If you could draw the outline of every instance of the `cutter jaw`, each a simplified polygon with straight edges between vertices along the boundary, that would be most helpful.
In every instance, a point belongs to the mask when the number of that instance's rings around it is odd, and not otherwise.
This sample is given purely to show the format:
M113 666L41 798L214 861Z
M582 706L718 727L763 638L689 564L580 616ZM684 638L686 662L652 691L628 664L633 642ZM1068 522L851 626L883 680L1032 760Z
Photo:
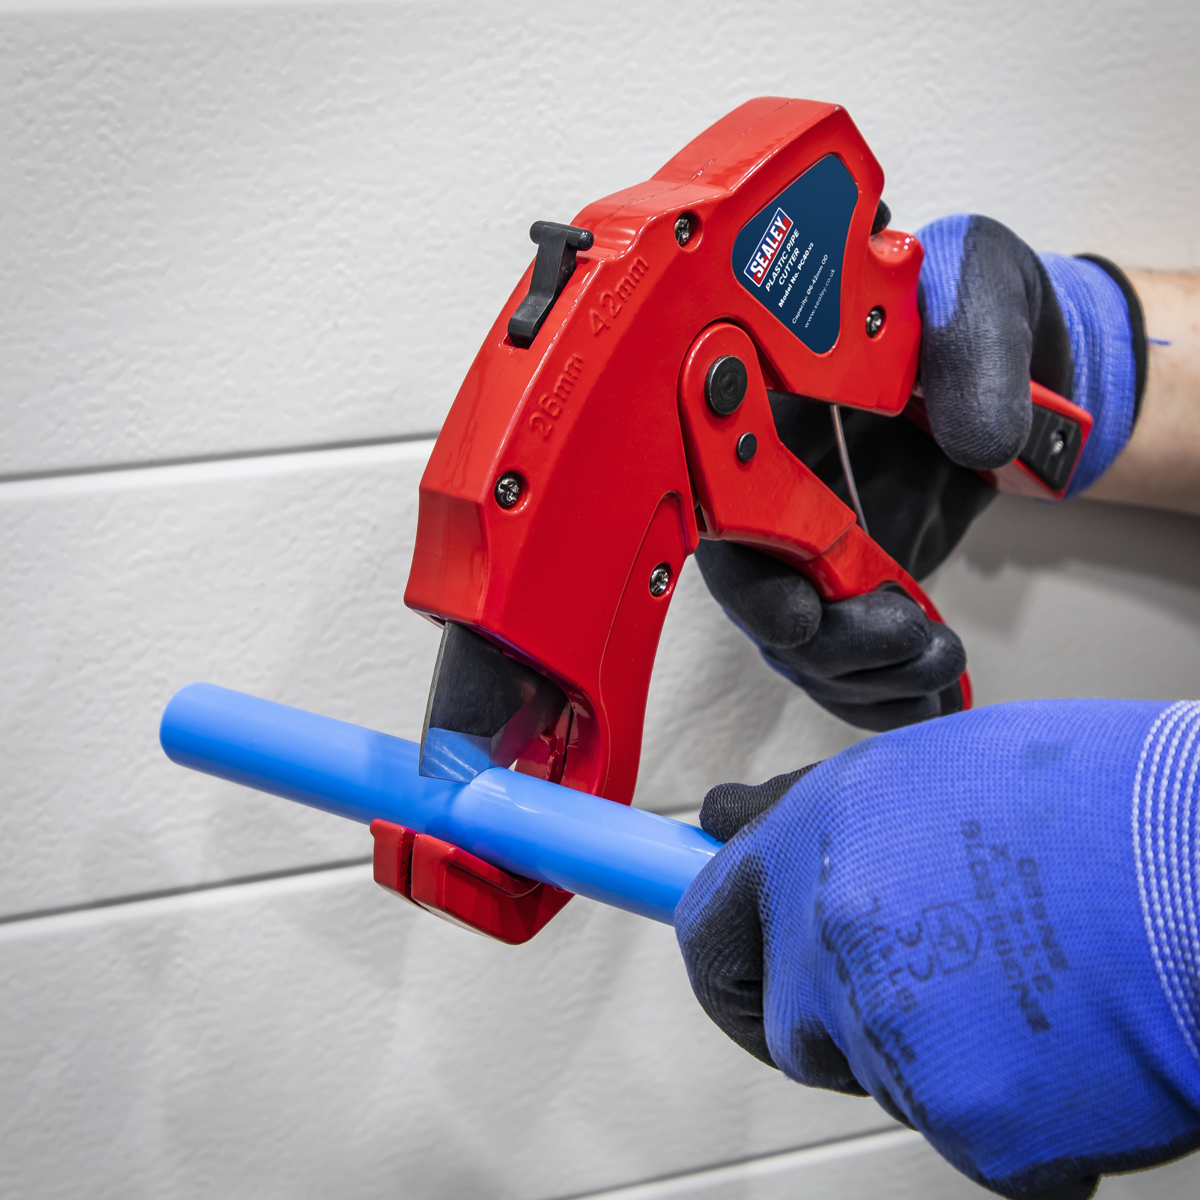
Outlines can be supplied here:
M424 776L465 783L492 767L516 769L556 781L561 777L574 712L564 692L548 678L512 658L486 638L457 622L446 620L433 675L421 740L419 771ZM374 873L382 887L455 924L512 945L527 941L571 899L571 893L514 875L436 838L379 820L370 826L375 840Z
M510 657L484 637L455 622L446 621L433 674L422 733L419 772L426 776L465 783L491 767L509 768L546 731L560 722L570 703L561 689L549 679Z

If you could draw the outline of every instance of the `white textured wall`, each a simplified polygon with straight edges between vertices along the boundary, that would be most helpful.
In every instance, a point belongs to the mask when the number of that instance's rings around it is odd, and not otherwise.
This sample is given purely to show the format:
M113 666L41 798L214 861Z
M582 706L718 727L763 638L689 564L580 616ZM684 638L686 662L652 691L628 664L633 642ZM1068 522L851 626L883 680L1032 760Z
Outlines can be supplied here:
M153 5L116 12L93 4L0 5L0 1015L0 1196L492 1196L753 1197L966 1197L977 1193L868 1102L802 1091L739 1053L693 1005L670 930L578 900L523 950L483 942L394 902L370 883L366 830L173 769L156 748L157 715L174 688L199 677L411 736L418 732L436 635L402 607L421 464L479 339L532 253L525 231L533 218L568 219L590 199L645 177L706 124L752 94L807 95L845 103L882 159L898 228L965 207L1000 216L1040 248L1101 251L1131 265L1200 266L1194 199L1200 190L1200 13L1193 4L724 3L289 5ZM1053 509L1000 500L934 582L934 596L967 643L980 702L1054 694L1200 695L1200 522L1081 503ZM667 811L693 807L714 781L761 778L832 752L857 736L768 673L687 570L668 623L652 690L639 802ZM1200 1163L1102 1185L1108 1198L1195 1196Z

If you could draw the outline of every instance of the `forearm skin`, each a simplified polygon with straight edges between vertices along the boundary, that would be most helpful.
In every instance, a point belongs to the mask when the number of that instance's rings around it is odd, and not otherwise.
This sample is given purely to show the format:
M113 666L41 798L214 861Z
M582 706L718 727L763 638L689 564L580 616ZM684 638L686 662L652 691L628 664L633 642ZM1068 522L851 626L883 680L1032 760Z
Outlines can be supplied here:
M1200 273L1129 271L1128 275L1142 303L1149 340L1147 380L1140 413L1129 442L1107 471L1084 495L1092 499L1146 506L1200 515Z

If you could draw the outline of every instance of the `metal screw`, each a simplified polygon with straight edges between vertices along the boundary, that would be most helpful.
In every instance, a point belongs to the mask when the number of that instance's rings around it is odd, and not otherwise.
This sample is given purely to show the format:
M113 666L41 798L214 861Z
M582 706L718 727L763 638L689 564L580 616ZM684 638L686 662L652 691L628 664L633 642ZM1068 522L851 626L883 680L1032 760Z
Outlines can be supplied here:
M678 217L675 223L674 229L676 240L681 247L685 246L690 240L692 235L692 227L691 220L688 214L683 214Z
M1056 431L1052 437L1050 445L1050 456L1054 457L1060 454L1065 448L1066 440L1063 431Z
M885 318L885 310L879 306L875 306L869 312L866 319L866 330L868 337L873 338L879 333L883 326Z
M746 368L740 359L732 355L727 355L718 358L710 367L706 376L705 387L706 401L712 412L721 417L729 416L739 407L745 397L748 381Z
M497 502L503 509L510 509L519 501L523 488L521 477L515 473L510 472L501 476L495 485L494 495Z
M736 456L741 463L748 463L754 456L757 449L757 438L752 432L745 432L738 440L736 447Z
M665 594L670 585L671 575L669 564L660 562L652 571L649 580L649 589L652 596L659 597Z

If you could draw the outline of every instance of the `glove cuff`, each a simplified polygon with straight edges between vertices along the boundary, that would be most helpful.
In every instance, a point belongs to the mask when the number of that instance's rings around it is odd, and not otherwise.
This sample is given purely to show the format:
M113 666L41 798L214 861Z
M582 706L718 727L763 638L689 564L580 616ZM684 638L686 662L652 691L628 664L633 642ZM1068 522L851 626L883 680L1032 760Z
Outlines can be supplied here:
M1135 391L1133 421L1135 425L1139 414L1147 377L1148 355L1148 346L1144 314L1140 299L1128 277L1118 265L1103 256L1088 253L1074 256L1077 260L1092 263L1101 268L1119 287L1125 300L1130 327L1135 367Z
M1094 419L1092 431L1066 495L1073 496L1089 488L1115 460L1131 436L1145 382L1146 342L1141 305L1129 281L1113 263L1092 256L1076 258L1047 254L1038 256L1054 289L1070 341L1073 364L1073 402L1088 411Z

